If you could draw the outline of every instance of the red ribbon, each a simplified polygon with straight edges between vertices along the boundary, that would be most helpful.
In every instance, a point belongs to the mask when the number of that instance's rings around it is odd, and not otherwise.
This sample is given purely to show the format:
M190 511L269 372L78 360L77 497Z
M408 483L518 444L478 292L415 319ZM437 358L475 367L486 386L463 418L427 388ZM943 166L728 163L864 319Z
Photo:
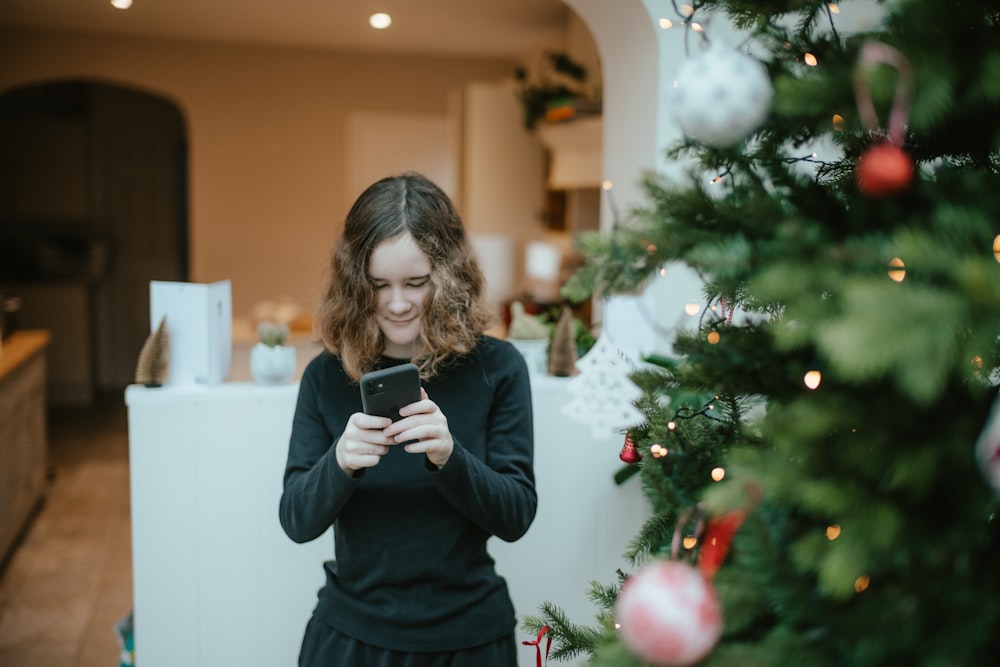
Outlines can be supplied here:
M733 538L745 518L745 513L741 510L733 510L719 517L715 517L710 519L704 533L698 564L699 569L707 580L711 580L722 564L729 550Z
M537 637L534 641L528 640L522 641L522 644L527 646L532 645L536 647L536 663L537 667L543 667L543 660L540 645L543 637L548 631L550 629L548 625L544 625L539 631ZM550 635L546 640L545 662L547 662L552 641L552 637Z

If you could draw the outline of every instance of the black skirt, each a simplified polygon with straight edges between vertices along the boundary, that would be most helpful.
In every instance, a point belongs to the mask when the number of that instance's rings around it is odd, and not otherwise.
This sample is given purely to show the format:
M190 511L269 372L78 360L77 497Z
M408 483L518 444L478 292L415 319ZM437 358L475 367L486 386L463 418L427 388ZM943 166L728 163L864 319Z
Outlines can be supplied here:
M443 652L401 652L370 645L338 632L314 616L307 623L299 657L298 667L517 667L515 639L513 633L487 644L457 651Z

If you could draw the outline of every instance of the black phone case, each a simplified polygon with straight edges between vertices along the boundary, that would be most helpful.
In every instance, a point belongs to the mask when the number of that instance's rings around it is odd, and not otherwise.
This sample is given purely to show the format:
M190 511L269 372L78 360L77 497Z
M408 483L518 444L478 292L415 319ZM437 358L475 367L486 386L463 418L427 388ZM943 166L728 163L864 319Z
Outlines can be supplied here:
M363 409L366 414L388 417L394 421L400 419L399 408L420 400L420 387L419 370L413 362L374 371L363 375L360 381L361 394Z

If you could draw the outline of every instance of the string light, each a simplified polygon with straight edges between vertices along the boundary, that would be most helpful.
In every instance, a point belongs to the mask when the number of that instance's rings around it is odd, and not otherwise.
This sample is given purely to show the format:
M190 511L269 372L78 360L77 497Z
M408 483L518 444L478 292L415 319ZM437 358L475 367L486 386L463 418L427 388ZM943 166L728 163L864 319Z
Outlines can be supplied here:
M832 118L832 125L834 130L838 132L843 131L845 127L845 119L839 114L834 114Z
M701 310L701 306L696 303L690 303L684 306L684 312L689 316L693 316L697 314Z
M690 25L692 30L699 33L703 31L701 24L696 22L692 22Z
M887 273L890 279L900 284L905 278L906 272L904 268L905 265L901 259L897 257L890 260L888 265L892 268Z
M864 592L869 587L870 579L867 575L863 575L858 577L855 581L854 586L856 592L859 593Z
M825 534L828 540L833 541L839 537L841 533L841 528L838 524L834 524L827 527Z
M827 6L830 12L834 14L839 14L840 12L839 6L835 3L834 2L830 2Z
M653 444L650 449L650 453L655 457L653 458L659 458L667 456L669 452L666 448L659 444Z
M822 379L822 373L818 370L810 370L805 374L803 379L805 386L811 390L815 390L820 386Z
M666 18L659 18L659 24L660 28L665 30L669 29L673 27L673 22Z
M130 8L132 5L132 0L111 0L110 4L115 8L123 10Z
M693 536L688 536L683 539L683 545L685 549L693 549L697 544L697 538Z
M721 338L720 334L716 331L712 331L707 335L706 339L708 343L714 345L719 343Z
M998 235L994 238L993 245L993 251L995 259L1000 263L1000 235Z
M715 467L711 472L711 476L714 481L718 482L722 481L725 477L726 473L723 467Z
M811 53L806 53L804 57L804 61L807 66L814 67L818 65L818 61L815 55Z

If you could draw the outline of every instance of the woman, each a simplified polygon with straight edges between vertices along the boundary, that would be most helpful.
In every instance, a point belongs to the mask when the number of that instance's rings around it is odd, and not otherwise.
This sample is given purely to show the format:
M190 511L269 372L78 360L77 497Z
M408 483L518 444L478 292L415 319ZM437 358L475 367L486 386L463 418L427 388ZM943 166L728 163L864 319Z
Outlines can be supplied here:
M345 666L511 667L516 664L515 615L505 582L496 572L485 545L491 536L514 542L528 530L536 510L530 387L524 358L508 343L483 334L491 319L482 299L483 279L453 204L441 189L419 174L409 173L375 182L354 202L334 252L326 297L318 312L318 328L325 350L304 370L294 417L280 508L281 525L295 542L311 541L334 525L335 559L325 564L326 582L305 632L299 659L300 667ZM358 379L367 371L412 361L421 369L421 400L401 408L399 421L362 414Z

